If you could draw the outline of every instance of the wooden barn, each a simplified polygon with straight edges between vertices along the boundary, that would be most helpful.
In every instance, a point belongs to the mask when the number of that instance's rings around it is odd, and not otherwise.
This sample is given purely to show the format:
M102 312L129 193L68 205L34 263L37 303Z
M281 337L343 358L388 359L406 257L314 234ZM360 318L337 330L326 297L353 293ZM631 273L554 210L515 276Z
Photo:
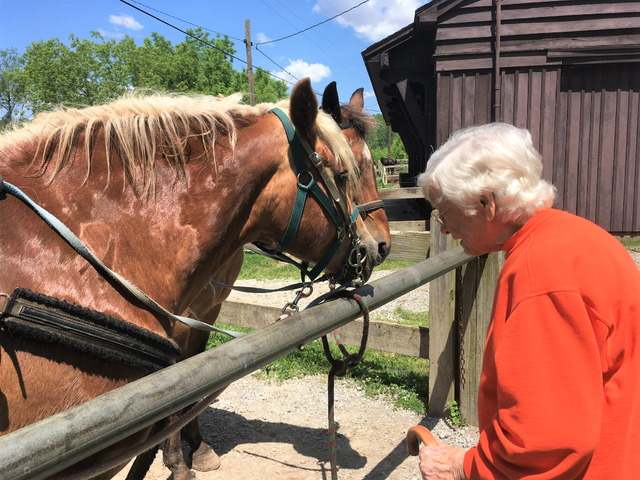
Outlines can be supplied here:
M580 215L617 234L640 234L640 1L508 0L434 0L415 11L415 22L362 52L385 121L401 136L409 156L409 172L401 181L402 186L412 186L417 175L423 171L431 152L445 141L452 132L465 126L501 121L529 129L535 145L544 157L544 177L556 186L558 195L555 207Z

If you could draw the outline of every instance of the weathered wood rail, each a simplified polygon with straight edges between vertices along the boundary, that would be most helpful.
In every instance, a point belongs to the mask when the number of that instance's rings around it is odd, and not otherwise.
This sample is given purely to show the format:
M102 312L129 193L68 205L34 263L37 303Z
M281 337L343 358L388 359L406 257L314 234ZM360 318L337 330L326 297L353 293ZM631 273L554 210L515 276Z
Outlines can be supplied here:
M425 327L404 325L380 321L370 321L368 343L368 348L388 352L429 359L429 329ZM281 313L281 308L230 301L223 302L218 323L254 329L259 329L275 322ZM359 346L361 341L363 324L362 319L358 319L341 327L339 331L341 340L345 345Z
M379 195L385 204L391 232L391 250L388 260L411 261L419 261L427 259L430 245L430 237L428 221L424 221L424 213L415 211L414 219L409 215L402 215L412 208L409 201L419 201L424 202L424 197L421 190L417 187L410 188L384 189L379 191ZM402 218L406 216L410 218Z

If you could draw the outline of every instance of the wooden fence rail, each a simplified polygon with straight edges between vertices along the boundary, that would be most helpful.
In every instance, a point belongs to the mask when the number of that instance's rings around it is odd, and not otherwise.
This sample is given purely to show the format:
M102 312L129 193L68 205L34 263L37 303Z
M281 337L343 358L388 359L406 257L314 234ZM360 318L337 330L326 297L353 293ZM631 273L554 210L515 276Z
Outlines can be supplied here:
M402 325L380 321L370 321L369 330L368 348L394 353L429 359L429 329L425 327ZM259 329L275 322L281 313L281 308L230 301L225 301L222 305L218 323L254 329ZM359 319L340 327L340 337L342 342L347 345L356 346L360 345L362 334L363 321Z

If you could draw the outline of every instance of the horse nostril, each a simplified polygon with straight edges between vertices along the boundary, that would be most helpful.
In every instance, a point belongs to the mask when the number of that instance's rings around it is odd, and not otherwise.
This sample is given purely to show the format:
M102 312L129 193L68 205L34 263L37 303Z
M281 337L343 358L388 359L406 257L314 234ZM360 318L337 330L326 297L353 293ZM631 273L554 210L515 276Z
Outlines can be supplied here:
M378 252L380 256L381 256L383 260L388 256L390 252L390 248L388 243L386 242L379 242L378 245Z

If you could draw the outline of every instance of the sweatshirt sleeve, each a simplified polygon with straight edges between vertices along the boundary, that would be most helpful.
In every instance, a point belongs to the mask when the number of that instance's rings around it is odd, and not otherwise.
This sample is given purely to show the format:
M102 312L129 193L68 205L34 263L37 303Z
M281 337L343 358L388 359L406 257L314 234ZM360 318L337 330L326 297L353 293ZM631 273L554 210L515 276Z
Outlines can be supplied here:
M578 478L589 462L598 442L603 404L600 342L594 333L594 329L602 331L604 323L594 315L575 291L558 291L528 297L515 306L495 344L495 370L484 374L495 375L497 408L489 424L485 426L477 446L468 451L465 457L465 472L469 479L510 479L533 478L540 480L556 478L571 479ZM483 398L479 402L479 409L483 408Z

